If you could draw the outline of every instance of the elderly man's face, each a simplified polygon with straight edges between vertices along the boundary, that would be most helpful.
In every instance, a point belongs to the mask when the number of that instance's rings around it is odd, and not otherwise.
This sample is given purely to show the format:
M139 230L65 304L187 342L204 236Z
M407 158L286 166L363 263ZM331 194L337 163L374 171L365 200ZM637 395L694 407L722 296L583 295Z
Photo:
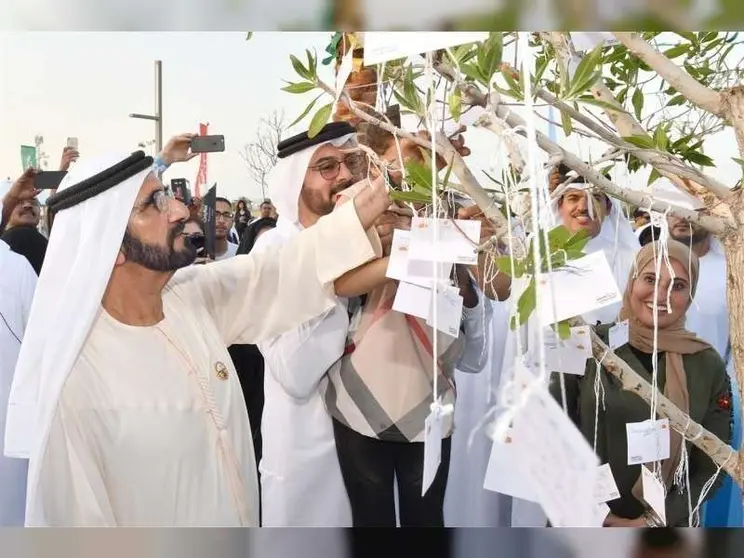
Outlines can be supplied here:
M559 211L563 225L573 234L585 229L592 237L596 237L601 230L602 223L609 210L609 200L602 194L592 195L581 189L567 189L563 195L559 204ZM590 202L592 206L592 213L590 213Z
M191 264L196 256L196 250L183 236L186 221L189 217L189 211L182 203L173 198L168 197L160 180L151 173L141 187L134 205L122 245L122 250L127 262L138 264L152 271L171 272Z
M300 206L304 206L312 215L319 217L330 214L334 207L336 194L348 188L361 179L362 163L364 158L361 152L349 150L352 146L346 146L342 149L331 144L325 144L316 150L308 166L300 196Z
M40 219L40 205L37 199L33 199L24 201L16 206L13 211L9 220L8 228L20 226L38 226Z

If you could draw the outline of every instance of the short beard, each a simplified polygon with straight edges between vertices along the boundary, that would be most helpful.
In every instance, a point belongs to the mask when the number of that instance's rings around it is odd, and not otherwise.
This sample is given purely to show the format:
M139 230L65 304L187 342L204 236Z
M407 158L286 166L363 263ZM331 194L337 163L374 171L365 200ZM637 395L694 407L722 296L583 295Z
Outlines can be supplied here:
M189 241L184 242L184 248L179 251L175 249L175 241L183 232L184 224L180 223L168 232L167 248L158 245L148 244L135 237L127 229L122 242L122 251L128 261L140 265L149 270L159 272L172 272L190 265L196 260L196 249Z
M710 233L704 229L701 228L697 229L693 229L692 235L685 235L673 236L673 239L689 247L699 244L703 242L709 237Z
M303 185L300 195L306 207L314 214L320 217L330 214L334 208L334 204L333 200L336 195L353 185L356 181L352 179L348 179L335 185L332 189L330 199L327 201L323 199L321 194L307 190Z

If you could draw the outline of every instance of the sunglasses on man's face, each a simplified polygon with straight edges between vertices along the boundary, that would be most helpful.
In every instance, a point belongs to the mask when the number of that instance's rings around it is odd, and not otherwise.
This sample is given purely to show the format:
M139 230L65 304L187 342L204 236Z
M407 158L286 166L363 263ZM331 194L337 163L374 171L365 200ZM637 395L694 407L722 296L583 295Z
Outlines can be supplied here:
M353 176L359 176L363 170L366 163L366 157L364 153L360 152L353 152L347 154L340 158L327 157L320 160L315 164L309 166L310 169L317 170L324 179L329 180L333 180L339 175L342 162Z

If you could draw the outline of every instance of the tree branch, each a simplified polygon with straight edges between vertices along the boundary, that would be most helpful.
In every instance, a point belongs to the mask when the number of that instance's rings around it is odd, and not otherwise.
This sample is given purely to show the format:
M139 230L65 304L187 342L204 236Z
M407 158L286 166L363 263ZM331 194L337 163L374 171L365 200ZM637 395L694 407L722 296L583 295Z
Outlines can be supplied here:
M699 198L712 213L720 216L729 222L733 222L730 212L721 202L731 194L730 189L723 184L699 171L685 165L670 154L666 154L653 150L646 151L633 151L634 155L644 162L653 166L664 176L669 179L681 189ZM646 130L630 113L625 110L604 82L604 78L600 75L591 87L592 95L607 106L603 111L615 126L620 136L627 137L639 135L648 136ZM593 126L593 122L568 105L560 101L546 91L540 90L537 95L545 101L548 96L559 104L551 102L555 106L600 135L606 142L616 142L618 138L600 126ZM570 43L567 36L559 31L541 34L553 47L558 61L563 71L567 71L567 64L572 55ZM617 106L618 110L611 110L610 106ZM674 171L668 167L670 163L674 166ZM627 142L622 142L627 146Z
M644 62L680 93L693 103L700 108L720 117L724 117L724 107L721 94L703 85L640 37L633 33L619 32L614 33L615 37L625 45L632 54Z
M688 441L709 456L714 463L728 473L737 485L744 486L744 471L739 463L739 453L701 425L692 421L690 417L673 404L670 400L661 393L657 393L657 411L660 416L669 419L670 426L685 437ZM612 375L619 380L624 390L633 392L650 405L653 389L651 385L608 347L590 327L593 357ZM575 318L571 320L572 325L588 325L580 318Z

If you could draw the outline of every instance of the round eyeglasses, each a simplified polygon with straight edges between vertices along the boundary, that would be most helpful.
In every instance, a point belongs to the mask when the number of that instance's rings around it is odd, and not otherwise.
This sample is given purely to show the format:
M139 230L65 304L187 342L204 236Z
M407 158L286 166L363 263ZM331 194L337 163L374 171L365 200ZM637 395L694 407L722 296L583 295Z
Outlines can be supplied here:
M339 175L342 162L353 176L357 176L361 175L367 160L366 155L361 152L353 152L347 154L341 159L331 157L323 158L315 164L308 167L319 172L322 177L327 180L334 180Z

